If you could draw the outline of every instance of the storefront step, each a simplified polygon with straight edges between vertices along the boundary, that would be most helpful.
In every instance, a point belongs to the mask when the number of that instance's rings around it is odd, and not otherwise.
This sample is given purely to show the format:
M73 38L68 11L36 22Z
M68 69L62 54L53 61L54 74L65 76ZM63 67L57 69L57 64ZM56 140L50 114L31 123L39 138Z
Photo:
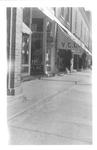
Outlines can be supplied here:
M51 77L55 76L55 74L51 74L51 73L47 75L43 74L45 75L37 75L33 76L35 75L31 76L23 76L22 78L22 82L33 80L40 79L44 77Z
M41 75L37 75L35 76L28 76L22 77L22 82L28 81L32 80L39 79L43 76Z

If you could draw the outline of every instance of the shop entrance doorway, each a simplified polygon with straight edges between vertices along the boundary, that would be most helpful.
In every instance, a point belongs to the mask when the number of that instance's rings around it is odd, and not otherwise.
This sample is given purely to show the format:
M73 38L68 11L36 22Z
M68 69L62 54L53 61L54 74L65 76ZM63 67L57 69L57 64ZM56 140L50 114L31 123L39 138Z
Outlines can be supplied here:
M58 67L59 72L64 72L66 67L66 62L65 64L66 56L66 51L64 49L60 49L58 53L58 61L57 59L58 63L57 61Z
M37 18L33 18L32 21L32 30L31 45L31 75L38 75L43 74L44 70L43 72L44 68L43 70L43 19Z
M72 57L72 53L71 50L67 49L68 50L64 49L60 49L58 53L58 70L62 72L66 71L67 68L70 72L71 61Z
M75 54L74 57L74 69L78 70L79 68L79 55Z

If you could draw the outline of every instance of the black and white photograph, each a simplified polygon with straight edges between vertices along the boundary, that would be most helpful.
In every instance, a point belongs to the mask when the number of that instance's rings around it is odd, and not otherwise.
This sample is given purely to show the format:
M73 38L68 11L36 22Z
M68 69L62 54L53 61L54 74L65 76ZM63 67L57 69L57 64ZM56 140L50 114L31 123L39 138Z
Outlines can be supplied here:
M1 69L0 78L3 83L0 89L0 99L2 100L0 106L0 116L2 120L0 118L1 137L2 145L7 145L12 149L20 145L20 150L24 147L24 150L30 150L26 146L31 146L31 150L35 149L34 146L56 146L52 148L53 149L60 150L62 145L64 149L68 150L68 146L75 146L76 148L71 147L72 150L78 150L85 149L80 146L85 146L87 150L94 149L93 145L97 143L94 137L96 133L95 129L96 127L95 116L97 113L95 112L96 108L96 82L97 74L95 63L97 61L96 54L97 48L95 47L96 43L96 37L93 38L96 26L95 20L96 16L96 13L94 13L92 5L84 5L84 3L74 4L70 5L69 0L65 5L65 0L62 0L63 4L56 5L57 2L50 1L45 4L41 1L34 5L30 0L19 3L21 0L17 0L18 4L14 1L0 6L1 22L0 21L1 45L1 55L0 59ZM5 63L1 62L5 51ZM51 149L50 147L44 147L46 150ZM3 70L5 75L4 82L3 79ZM5 90L2 89L5 83ZM4 94L4 98L1 97L1 94ZM3 114L2 109L4 112L4 117ZM37 148L41 150L41 147ZM2 47L3 44L4 50Z
M83 7L17 7L6 7L7 23L7 60L8 64L7 81L7 114L9 134L10 134L9 144L14 145L92 145L92 82L91 78L92 72L92 47L91 28L91 24L92 18L90 10L87 10Z

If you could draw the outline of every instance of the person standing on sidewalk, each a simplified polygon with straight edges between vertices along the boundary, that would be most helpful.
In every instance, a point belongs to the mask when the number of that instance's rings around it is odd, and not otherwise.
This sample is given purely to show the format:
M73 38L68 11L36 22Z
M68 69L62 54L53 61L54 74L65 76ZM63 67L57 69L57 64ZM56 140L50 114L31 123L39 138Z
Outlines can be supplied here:
M72 72L73 68L73 58L71 58L70 63L70 72Z

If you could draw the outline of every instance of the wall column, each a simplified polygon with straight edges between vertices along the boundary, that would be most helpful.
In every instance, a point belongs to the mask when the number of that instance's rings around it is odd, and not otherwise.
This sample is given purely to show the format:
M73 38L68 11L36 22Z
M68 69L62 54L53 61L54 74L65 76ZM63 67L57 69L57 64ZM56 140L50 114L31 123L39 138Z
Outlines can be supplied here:
M15 95L20 94L22 92L21 83L21 62L22 56L21 58L22 43L22 29L23 15L23 9L21 8L17 8L16 17L16 37L15 46L16 44L15 51L15 75L14 79L15 91Z
M44 70L44 74L46 74L46 69L47 71L46 64L46 46L47 42L46 44L47 39L46 41L47 37L46 28L46 20L47 20L45 15L43 25L43 62Z
M7 57L8 65L7 80L7 94L9 95L13 95L15 94L14 83L14 74L15 58L15 45L16 29L16 8L7 8Z

